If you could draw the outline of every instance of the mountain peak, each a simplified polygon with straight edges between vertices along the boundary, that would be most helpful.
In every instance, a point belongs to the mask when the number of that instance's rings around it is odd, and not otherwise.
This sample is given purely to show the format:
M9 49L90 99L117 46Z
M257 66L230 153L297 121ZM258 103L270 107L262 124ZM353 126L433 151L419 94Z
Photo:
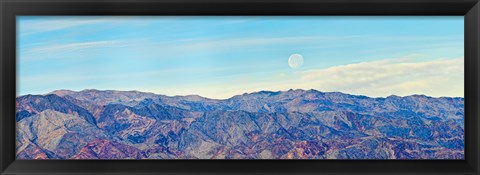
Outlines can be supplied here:
M50 94L54 94L62 97L63 96L69 95L73 93L76 93L76 91L69 90L65 89L60 89L62 90L56 90L49 93L46 95Z
M85 89L79 92L99 92L103 90L91 89ZM104 90L107 91L109 90ZM113 91L113 90L112 89L112 91Z
M200 101L205 100L210 98L203 97L199 95L187 95L185 96L173 96L176 97L183 98L189 101Z

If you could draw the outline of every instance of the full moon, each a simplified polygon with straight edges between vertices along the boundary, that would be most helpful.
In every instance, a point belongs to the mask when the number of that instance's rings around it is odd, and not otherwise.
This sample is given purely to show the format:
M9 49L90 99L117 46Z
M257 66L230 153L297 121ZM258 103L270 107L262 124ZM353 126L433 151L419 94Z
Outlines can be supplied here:
M293 68L291 69L296 69L300 68L303 64L304 60L303 61L303 56L299 54L294 54L290 55L290 56L288 60L288 63L289 67Z

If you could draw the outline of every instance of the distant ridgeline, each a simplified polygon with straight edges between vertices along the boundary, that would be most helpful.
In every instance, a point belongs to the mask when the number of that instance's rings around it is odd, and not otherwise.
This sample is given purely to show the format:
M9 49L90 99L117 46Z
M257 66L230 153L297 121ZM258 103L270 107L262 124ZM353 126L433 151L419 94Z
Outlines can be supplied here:
M110 91L86 90L78 92L65 90L59 90L46 95L29 95L21 96L16 99L17 143L17 159L24 159L464 159L464 98L434 98L421 95L414 95L405 97L391 96L384 98L374 98L350 95L337 92L326 93L313 90L293 90L277 92L264 91L240 95L224 100L209 99L198 96L167 96L135 91Z

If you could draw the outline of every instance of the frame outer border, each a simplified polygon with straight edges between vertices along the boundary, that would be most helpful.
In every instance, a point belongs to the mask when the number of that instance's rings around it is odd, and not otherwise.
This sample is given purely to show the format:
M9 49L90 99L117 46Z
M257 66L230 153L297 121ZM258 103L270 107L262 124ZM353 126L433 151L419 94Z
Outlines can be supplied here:
M0 44L0 106L0 115L5 115L4 109L15 105L8 103L10 99L14 99L16 95L9 89L4 87L6 85L15 84L15 78L4 79L9 73L15 70L15 66L8 67L13 60L5 60L15 55L16 51L9 50L15 47L15 36L8 35L10 30L16 26L9 26L4 24L11 24L12 18L15 23L15 16L18 11L12 10L8 8L10 4L19 2L26 6L30 3L46 2L44 4L53 3L57 5L60 3L65 4L70 1L50 0L0 0L0 37L2 40ZM480 3L476 0L465 0L462 2L471 3L475 3L468 12L465 13L465 35L469 34L465 39L465 58L476 58L474 64L464 66L474 69L469 69L469 72L465 74L465 79L467 76L475 76L477 81L465 82L466 90L470 92L472 96L471 98L475 98L475 106L468 109L474 112L477 116L470 118L469 123L473 123L473 125L480 126L479 112L480 104L479 86L480 74L480 47ZM15 168L9 171L9 166L15 163L15 151L9 151L15 148L13 143L8 146L5 146L11 138L15 139L15 132L9 134L10 129L14 126L3 127L4 122L14 121L14 118L8 118L0 116L0 174L8 173L17 174L29 174L33 172L17 172ZM478 174L480 169L480 137L480 130L476 126L473 130L469 127L469 131L475 131L466 133L466 145L465 150L467 150L467 142L468 138L473 138L477 137L473 142L470 140L468 145L477 145L476 148L469 147L468 149L473 151L477 154L466 156L466 160L470 160L470 166L475 170L467 172L458 172L458 174L467 174L468 175ZM378 3L385 3L406 2L411 3L417 1L405 0L364 0L357 4ZM452 3L452 0L418 0L418 3L423 5L431 3L438 6L442 3ZM331 0L318 1L324 3L338 3L347 5L351 5L355 0L339 0L335 1ZM107 0L98 2L103 4L107 3L124 2L129 3L135 1L129 0ZM268 0L246 0L246 2L253 4L252 2L267 2L276 3ZM73 0L71 2L80 3L90 3L95 1L87 0L83 1ZM440 14L453 13L454 10L447 12L443 12L442 9L437 9L436 13ZM190 0L179 0L179 2L192 3L197 3L200 1ZM42 172L38 174L64 174L63 172ZM345 172L325 172L324 174L348 174ZM88 172L82 171L77 171L70 174L89 174ZM404 11L400 10L385 15L393 15L402 13ZM300 0L300 3L314 2L310 0ZM385 174L410 174L408 173L395 173L391 171ZM291 2L294 0L277 0L280 2ZM101 172L104 174L114 174L119 172ZM435 13L431 10L424 14L431 15ZM160 2L176 2L168 0L160 0ZM147 0L140 0L141 2L156 2ZM163 172L166 174L177 174L173 172ZM438 174L433 172L418 174ZM212 3L225 2L213 0ZM10 38L13 38L13 42L9 44ZM202 172L193 174L210 174ZM51 13L59 13L59 11L54 11ZM148 14L152 10L143 13ZM455 10L459 11L458 5ZM457 174L451 172L447 174ZM132 13L131 10L126 13ZM225 13L225 9L221 12ZM253 12L259 13L257 10ZM65 13L61 10L60 13ZM366 12L362 12L360 15Z

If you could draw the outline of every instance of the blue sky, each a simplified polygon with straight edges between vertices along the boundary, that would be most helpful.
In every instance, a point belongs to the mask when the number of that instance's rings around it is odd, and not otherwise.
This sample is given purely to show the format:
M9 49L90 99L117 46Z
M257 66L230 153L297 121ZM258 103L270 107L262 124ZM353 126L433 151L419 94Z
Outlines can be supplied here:
M251 16L239 17L200 17L185 16L141 17L39 17L17 16L17 95L34 94L43 94L60 89L81 90L85 89L136 90L169 95L199 95L211 98L228 98L234 95L262 90L315 89L322 91L338 91L353 94L381 97L392 95L401 95L423 94L431 96L463 96L463 16L447 17L336 17L332 16L290 17L255 17ZM301 54L305 62L299 69L292 69L288 64L288 57L293 54Z

